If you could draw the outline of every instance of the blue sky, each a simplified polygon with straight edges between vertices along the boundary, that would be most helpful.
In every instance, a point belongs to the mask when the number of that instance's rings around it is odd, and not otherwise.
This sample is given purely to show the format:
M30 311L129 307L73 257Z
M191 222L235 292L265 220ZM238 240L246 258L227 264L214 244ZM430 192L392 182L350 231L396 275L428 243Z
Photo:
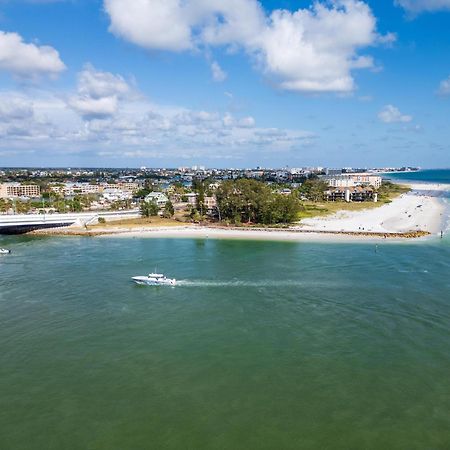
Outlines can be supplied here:
M254 0L64 0L0 0L0 166L98 166L117 167L206 165L212 167L380 166L417 165L424 167L450 167L450 0L384 0L372 1L344 0L313 2L301 0L260 1Z

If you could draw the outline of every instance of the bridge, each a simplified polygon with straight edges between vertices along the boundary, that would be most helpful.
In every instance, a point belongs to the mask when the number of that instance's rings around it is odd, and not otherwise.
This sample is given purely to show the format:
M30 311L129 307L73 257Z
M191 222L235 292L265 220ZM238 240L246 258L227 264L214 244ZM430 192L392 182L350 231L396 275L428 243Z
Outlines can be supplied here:
M83 213L59 214L52 214L0 215L0 234L20 234L39 229L62 227L74 225L83 226L98 222L98 218L103 218L108 221L139 217L141 213L137 210L129 210L127 211L99 211Z

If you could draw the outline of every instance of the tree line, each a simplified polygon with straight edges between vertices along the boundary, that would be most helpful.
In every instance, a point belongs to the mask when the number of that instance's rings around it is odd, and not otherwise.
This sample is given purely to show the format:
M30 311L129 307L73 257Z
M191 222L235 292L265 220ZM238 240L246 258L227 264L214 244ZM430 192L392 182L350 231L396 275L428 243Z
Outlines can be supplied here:
M288 195L283 195L276 192L268 185L262 182L256 180L241 178L243 179L225 181L219 187L216 192L217 210L218 217L220 221L225 220L236 224L241 223L249 223L272 224L290 223L296 220L299 211L301 206L297 195L292 194Z

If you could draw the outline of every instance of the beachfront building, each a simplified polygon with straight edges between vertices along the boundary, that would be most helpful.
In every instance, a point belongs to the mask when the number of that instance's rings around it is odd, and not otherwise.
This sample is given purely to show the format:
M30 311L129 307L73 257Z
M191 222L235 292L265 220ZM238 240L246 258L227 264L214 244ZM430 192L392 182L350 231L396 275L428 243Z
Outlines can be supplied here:
M40 186L31 184L9 183L2 183L0 186L0 198L20 198L24 197L29 198L39 198L41 194L40 191Z
M373 186L376 190L381 186L382 180L381 176L376 175L368 173L358 173L354 174L341 174L339 175L325 176L321 178L328 183L330 187L337 188L351 188L357 186Z
M145 201L148 202L154 202L160 208L165 206L165 205L169 200L169 199L164 193L160 192L151 192L145 197Z
M350 187L340 188L342 187L335 188L331 188L324 193L325 200L330 201L360 202L369 201L378 202L378 194L370 187L356 186L349 188Z

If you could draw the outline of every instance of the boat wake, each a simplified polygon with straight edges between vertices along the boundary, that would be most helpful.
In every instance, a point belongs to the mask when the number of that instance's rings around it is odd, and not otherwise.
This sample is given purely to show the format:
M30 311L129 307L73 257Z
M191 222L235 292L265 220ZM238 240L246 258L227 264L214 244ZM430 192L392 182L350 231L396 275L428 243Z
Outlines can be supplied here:
M245 281L233 280L235 281L218 281L196 280L177 280L177 286L190 287L238 287L236 288L245 287L252 287L256 288L269 287L283 287L304 286L304 282L292 280L278 281L271 281L269 280L257 282Z

